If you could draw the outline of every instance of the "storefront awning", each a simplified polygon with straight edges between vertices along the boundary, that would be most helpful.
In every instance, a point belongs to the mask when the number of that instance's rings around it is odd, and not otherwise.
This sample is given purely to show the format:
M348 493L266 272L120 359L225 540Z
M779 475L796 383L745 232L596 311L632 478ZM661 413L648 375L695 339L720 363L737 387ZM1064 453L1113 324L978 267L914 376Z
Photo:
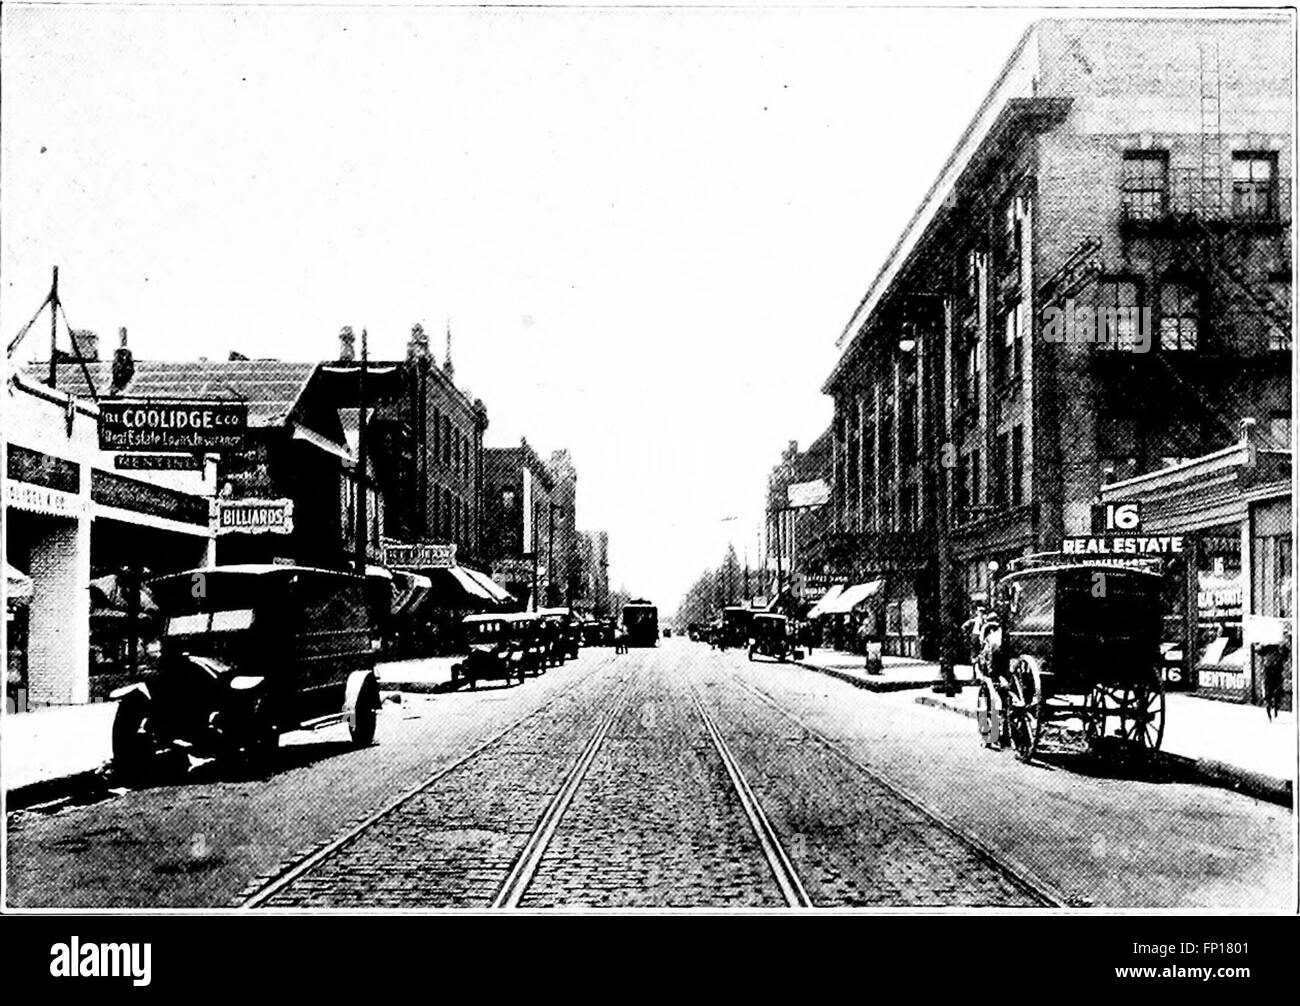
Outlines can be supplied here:
M513 595L495 582L487 575L466 567L460 567L485 589L493 599L499 603L513 603L514 599Z
M5 564L6 600L7 604L25 604L30 601L34 593L33 582L31 578L6 562Z
M348 446L337 442L324 435L298 423L293 423L293 438L302 440L329 454L340 458L350 464L355 463L355 456Z
M821 599L817 601L809 611L807 617L810 619L818 617L823 614L827 613L829 605L833 603L844 592L844 585L837 584L830 587L822 597Z
M397 570L393 572L393 590L391 604L392 615L409 617L421 604L431 591L432 582L430 578L417 573Z
M849 613L860 604L878 594L884 585L884 580L874 580L866 583L859 584L846 588L831 604L824 607L822 614L842 614Z

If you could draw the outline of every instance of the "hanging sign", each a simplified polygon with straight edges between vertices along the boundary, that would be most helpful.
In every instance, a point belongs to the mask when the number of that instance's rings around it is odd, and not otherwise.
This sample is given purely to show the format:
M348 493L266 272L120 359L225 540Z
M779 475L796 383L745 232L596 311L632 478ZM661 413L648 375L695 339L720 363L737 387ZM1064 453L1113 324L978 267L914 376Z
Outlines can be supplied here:
M289 534L293 533L293 501L289 499L238 499L234 500L218 499L216 535L235 533L259 534L264 533Z
M248 417L247 402L221 399L163 399L119 398L101 399L98 431L100 449L115 451L237 451L243 449Z

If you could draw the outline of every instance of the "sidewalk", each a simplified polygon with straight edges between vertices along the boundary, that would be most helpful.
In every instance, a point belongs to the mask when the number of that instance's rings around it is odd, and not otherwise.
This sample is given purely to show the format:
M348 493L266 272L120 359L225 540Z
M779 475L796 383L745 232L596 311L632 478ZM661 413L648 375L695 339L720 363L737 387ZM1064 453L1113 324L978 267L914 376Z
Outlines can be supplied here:
M865 673L865 660L863 656L842 651L820 648L806 653L804 660L796 662L801 666L841 679L857 687L874 692L886 692L928 688L940 682L938 664L916 658L886 656L882 658L882 672L878 676ZM972 671L969 665L958 665L953 669L958 681L973 681Z
M376 667L376 674L381 690L415 692L439 692L451 690L451 672L454 664L465 659L464 655L446 657L429 657L380 663Z
M105 770L111 760L111 729L117 706L116 701L72 706L53 706L20 713L6 713L0 723L0 773L5 788L7 810L28 807L75 793L102 791L109 781ZM377 664L376 673L382 691L437 692L450 690L451 666L463 657L437 657Z
M1165 730L1161 747L1162 756L1195 771L1203 779L1290 807L1294 780L1296 773L1296 721L1294 712L1284 712L1270 723L1262 707L1230 703L1174 692L1166 695ZM953 711L974 719L976 689L966 688L956 697L926 694L915 699L920 704Z
M8 809L35 804L73 790L95 787L105 782L99 770L111 760L111 730L117 702L69 706L54 706L17 713L6 712L0 722L0 772L3 776Z

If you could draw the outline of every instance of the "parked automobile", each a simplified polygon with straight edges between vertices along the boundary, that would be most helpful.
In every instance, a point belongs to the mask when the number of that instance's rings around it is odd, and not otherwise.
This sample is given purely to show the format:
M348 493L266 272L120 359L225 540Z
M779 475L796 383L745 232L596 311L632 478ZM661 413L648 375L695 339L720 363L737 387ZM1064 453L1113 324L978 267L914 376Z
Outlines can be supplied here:
M164 622L158 673L110 693L119 703L112 730L113 768L126 779L144 777L160 757L180 749L204 756L261 759L277 747L281 732L346 722L354 745L366 746L373 741L381 698L376 680L364 577L336 571L281 565L235 565L192 570L155 579L150 586Z
M796 660L802 658L803 653L795 648L795 642L786 615L763 612L753 612L750 617L748 657L752 662L758 654L783 662L793 656Z
M528 669L525 653L525 643L520 639L519 621L511 614L482 614L467 616L461 620L468 652L465 659L452 666L452 684L468 681L472 689L477 688L478 682L485 679L510 680L513 676L522 684Z

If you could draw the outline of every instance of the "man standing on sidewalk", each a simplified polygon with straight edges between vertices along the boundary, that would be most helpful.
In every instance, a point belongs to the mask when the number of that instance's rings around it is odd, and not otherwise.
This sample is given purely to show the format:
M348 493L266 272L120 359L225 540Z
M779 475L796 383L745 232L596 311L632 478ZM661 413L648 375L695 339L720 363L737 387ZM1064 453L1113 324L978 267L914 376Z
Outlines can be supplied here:
M864 671L870 675L878 675L882 673L882 661L874 627L874 619L868 612L860 620L857 633L858 638L864 657L865 662Z

